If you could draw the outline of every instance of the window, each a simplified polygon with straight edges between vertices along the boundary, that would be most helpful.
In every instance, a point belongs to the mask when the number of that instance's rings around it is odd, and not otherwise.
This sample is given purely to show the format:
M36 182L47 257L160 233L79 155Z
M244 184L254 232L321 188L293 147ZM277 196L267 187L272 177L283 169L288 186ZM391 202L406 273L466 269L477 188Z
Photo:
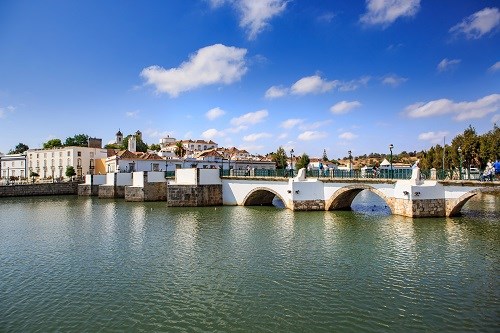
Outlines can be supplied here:
M15 165L15 162L13 160L12 162L12 167L16 166Z
M153 163L152 166L152 171L159 171L159 164L157 163Z
M63 155L62 151L60 152L59 153L59 157L62 157L62 153Z
M67 152L67 156L70 156L70 153L72 152L68 151Z
M71 166L71 161L68 157L67 162L68 167L70 164Z
M81 160L80 157L77 161L77 166L79 166L80 168L81 164Z
M59 159L59 166L62 166L62 159Z
M90 158L93 159L94 157L94 152L90 152Z
M79 157L81 157L81 153L79 150L77 153L78 158Z

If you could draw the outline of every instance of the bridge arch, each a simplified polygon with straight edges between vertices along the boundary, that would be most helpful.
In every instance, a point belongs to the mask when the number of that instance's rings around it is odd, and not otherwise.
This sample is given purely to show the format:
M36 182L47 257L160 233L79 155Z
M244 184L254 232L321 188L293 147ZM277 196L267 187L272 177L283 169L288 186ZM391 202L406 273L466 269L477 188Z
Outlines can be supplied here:
M456 216L460 215L461 210L464 205L473 197L478 194L482 192L481 189L478 189L471 191L463 194L463 195L456 199L451 200L447 199L446 215L450 217Z
M384 200L389 208L393 213L393 200L380 191L373 187L368 185L360 184L356 184L343 187L333 193L333 194L325 203L325 210L351 210L351 206L354 199L360 192L364 190L368 190L372 192Z
M277 192L270 188L266 187L257 187L247 194L242 203L243 206L273 206L273 199L276 197L282 201L285 207L287 207L287 203L281 195Z

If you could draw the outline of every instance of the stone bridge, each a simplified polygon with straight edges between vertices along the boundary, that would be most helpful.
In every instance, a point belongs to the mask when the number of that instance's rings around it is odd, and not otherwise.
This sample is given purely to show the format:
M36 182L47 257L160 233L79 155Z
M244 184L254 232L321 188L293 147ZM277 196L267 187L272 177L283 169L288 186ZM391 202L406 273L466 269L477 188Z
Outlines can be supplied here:
M288 180L278 179L258 178L246 179L231 177L222 178L223 205L240 205L244 206L265 205L271 205L275 197L281 200L286 208L296 211L327 210L350 210L354 198L364 189L372 192L384 200L393 214L411 217L423 217L454 216L459 214L461 209L466 202L475 195L481 192L500 191L499 184L457 181L452 182L401 180L357 179L302 179L296 178Z
M97 195L101 198L123 198L127 201L166 201L168 206L194 206L239 205L243 206L272 205L275 198L280 199L286 208L294 211L349 210L354 199L362 190L369 190L384 200L393 214L411 217L441 217L458 215L464 204L477 193L490 191L500 193L500 182L456 181L439 181L411 179L407 180L371 179L305 178L305 171L293 179L283 178L253 177L221 177L217 169L178 169L173 180L167 180L163 172L140 172L87 176L86 183L79 186L79 195Z

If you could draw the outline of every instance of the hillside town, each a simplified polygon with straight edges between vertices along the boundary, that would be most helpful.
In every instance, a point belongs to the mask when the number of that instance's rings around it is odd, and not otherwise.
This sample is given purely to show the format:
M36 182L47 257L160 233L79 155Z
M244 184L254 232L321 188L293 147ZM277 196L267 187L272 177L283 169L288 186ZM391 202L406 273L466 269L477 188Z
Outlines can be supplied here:
M76 145L60 145L56 147L40 148L30 148L22 152L0 154L0 174L3 183L62 181L72 179L82 179L86 175L113 173L128 173L138 171L163 171L170 175L177 169L193 168L212 169L218 169L228 175L235 171L258 170L277 170L277 164L271 155L254 155L245 150L234 147L227 148L221 147L215 142L211 140L179 140L168 136L160 139L159 144L149 146L157 149L138 150L138 143L143 143L142 134L139 130L125 137L119 129L113 141L103 146L102 139L89 137L86 146ZM352 158L339 162L324 158L310 158L307 167L309 171L330 170L350 170L357 168L364 172L372 166L355 164ZM297 166L298 157L294 155L292 150L286 158L285 169L290 170ZM392 168L407 169L411 168L410 164L393 163ZM380 163L379 168L388 168L391 164L385 159Z

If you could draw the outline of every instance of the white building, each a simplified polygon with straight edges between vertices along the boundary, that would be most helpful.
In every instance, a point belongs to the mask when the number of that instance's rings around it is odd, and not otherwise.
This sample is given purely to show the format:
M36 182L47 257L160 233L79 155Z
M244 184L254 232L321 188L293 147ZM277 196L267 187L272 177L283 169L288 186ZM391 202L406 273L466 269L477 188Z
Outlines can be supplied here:
M76 173L77 177L81 177L86 174L93 174L95 167L95 159L107 158L107 150L102 148L94 148L70 146L72 147L63 147L48 149L29 149L26 153L29 173L36 172L42 178L61 178L65 177L66 168L71 165Z
M155 154L139 152L133 152L129 150L123 150L114 155L106 158L105 165L107 173L122 172L152 171L165 171L166 165L165 159ZM130 140L129 145L130 147Z
M20 180L28 177L29 175L27 167L26 158L26 153L20 154L9 154L0 156L0 173L1 177L4 181L8 181L14 178Z

